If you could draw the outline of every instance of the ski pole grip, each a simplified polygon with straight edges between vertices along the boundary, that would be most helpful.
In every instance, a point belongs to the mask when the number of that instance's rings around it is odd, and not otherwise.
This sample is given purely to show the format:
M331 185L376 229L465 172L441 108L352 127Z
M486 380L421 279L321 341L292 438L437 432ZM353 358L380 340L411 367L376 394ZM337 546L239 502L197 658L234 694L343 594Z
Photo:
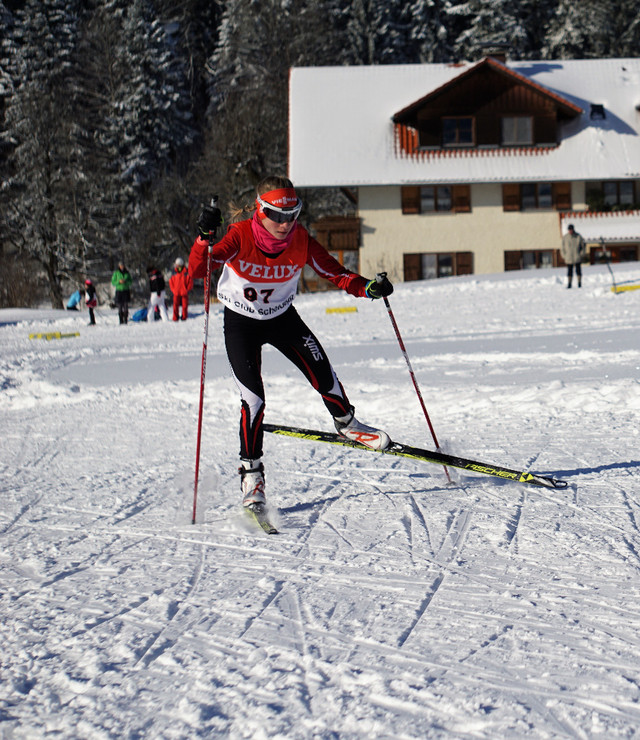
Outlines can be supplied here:
M376 273L376 282L379 283L384 282L382 281L386 278L387 274L386 272Z
M208 249L209 254L213 253L212 252L213 243L214 239L217 235L217 227L214 227L213 231L210 234ZM212 195L210 202L210 207L216 210L218 201L219 195Z

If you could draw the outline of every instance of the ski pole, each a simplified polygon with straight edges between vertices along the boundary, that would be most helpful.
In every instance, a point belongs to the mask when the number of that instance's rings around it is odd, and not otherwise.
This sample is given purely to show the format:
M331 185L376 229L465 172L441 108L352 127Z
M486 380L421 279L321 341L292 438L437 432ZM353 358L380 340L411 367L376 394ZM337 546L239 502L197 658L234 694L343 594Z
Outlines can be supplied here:
M207 265L205 283L204 305L205 309L204 332L201 366L201 375L200 386L199 407L197 431L197 444L195 464L195 471L192 524L196 523L197 493L198 489L199 471L203 409L206 368L206 360L208 336L208 331L210 300L211 264L211 257L213 245L216 234L216 228L210 234L207 252ZM211 207L215 208L218 198L219 197L215 196L211 199Z
M607 251L604 240L601 236L600 247L602 252L603 258L606 262L608 268L611 275L612 281L612 292L617 293L618 291L613 271L611 267L611 263L608 250Z
M437 450L440 451L440 446L430 419L419 387L407 352L387 296L383 296L384 302L398 341L400 348L405 360L422 409L425 417ZM376 281L381 282L386 276L386 272L376 274ZM443 467L447 478L450 483L452 482L448 469L444 464Z

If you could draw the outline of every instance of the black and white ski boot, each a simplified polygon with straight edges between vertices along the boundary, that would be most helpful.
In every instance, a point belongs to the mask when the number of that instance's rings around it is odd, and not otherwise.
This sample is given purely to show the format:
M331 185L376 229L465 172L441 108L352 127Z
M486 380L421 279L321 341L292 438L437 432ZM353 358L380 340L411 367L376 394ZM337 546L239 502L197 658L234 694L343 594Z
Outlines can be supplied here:
M243 496L243 506L262 509L266 506L264 467L262 463L257 460L243 460L239 472L241 476L241 488Z

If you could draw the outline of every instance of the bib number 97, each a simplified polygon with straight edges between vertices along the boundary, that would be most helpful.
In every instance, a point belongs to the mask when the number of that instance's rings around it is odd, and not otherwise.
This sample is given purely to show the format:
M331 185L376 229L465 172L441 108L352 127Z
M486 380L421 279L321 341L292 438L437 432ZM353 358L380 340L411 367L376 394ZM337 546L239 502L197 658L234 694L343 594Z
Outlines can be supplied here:
M275 289L263 289L258 292L253 286L249 286L244 288L244 296L247 301L254 302L258 300L259 294L262 299L263 303L268 304L269 300Z

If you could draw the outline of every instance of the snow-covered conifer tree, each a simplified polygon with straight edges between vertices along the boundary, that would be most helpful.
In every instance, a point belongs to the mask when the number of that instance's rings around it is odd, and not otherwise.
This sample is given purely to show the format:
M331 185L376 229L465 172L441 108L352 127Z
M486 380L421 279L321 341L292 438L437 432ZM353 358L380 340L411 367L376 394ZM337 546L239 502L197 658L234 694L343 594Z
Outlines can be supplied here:
M616 42L615 21L619 4L617 0L582 0L578 3L567 0L559 0L554 14L549 24L542 48L542 55L549 58L597 58L610 56ZM637 6L634 15L630 20L637 16Z
M451 4L448 0L413 0L409 7L409 13L412 20L410 28L411 61L415 63L436 63L450 61L452 56L449 27Z
M454 53L457 59L475 60L483 57L495 45L508 45L508 57L521 58L527 49L527 32L523 18L524 3L514 3L510 0L470 0L456 7L454 13L459 19L464 17L465 27L454 41Z
M82 191L84 234L93 259L99 266L101 257L111 265L117 254L125 254L131 263L145 261L152 244L167 240L165 214L156 212L155 190L162 187L164 179L180 167L182 157L197 136L193 117L189 73L179 40L180 25L158 20L151 0L97 2L86 27L76 67L77 112L76 129L86 153Z
M6 98L4 137L10 147L3 193L6 237L24 253L37 260L46 274L52 306L60 307L63 301L61 279L68 269L76 246L73 242L73 226L69 221L69 214L63 205L73 171L68 110L70 98L67 80L76 41L80 2L73 0L27 0L23 8L15 13L14 37L16 42L10 94Z

